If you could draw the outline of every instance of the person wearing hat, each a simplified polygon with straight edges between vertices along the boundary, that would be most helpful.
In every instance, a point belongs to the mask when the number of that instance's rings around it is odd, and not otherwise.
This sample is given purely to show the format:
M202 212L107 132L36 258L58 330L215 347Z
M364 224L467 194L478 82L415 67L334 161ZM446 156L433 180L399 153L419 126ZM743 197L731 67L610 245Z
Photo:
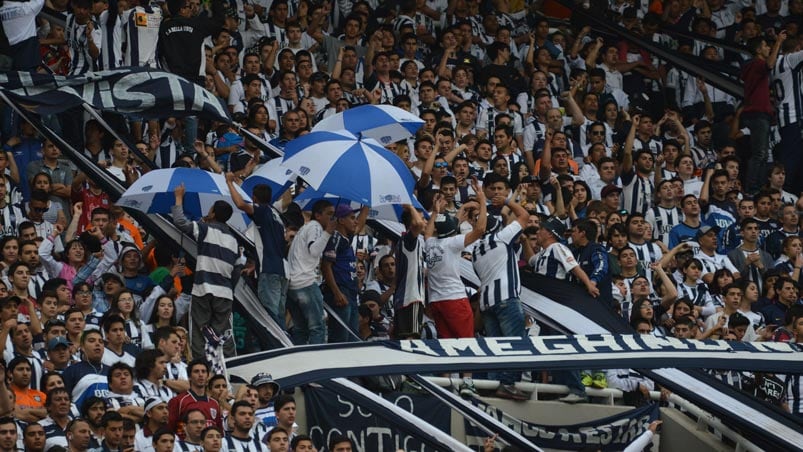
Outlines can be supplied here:
M359 327L357 312L358 304L358 293L356 271L356 256L351 245L351 238L357 231L361 230L367 219L369 208L362 207L358 218L355 210L346 202L337 206L335 212L336 229L330 238L323 252L321 263L321 271L324 281L322 288L324 300L355 335ZM330 317L329 328L329 342L347 342L355 340L354 336L338 322Z
M654 165L654 159L652 151L646 147L634 152L635 148L636 131L640 128L641 121L652 122L651 118L637 114L633 115L631 127L625 142L620 176L623 184L623 207L629 212L638 212L643 214L652 206L654 189L653 179L651 177ZM650 124L649 130L653 129Z
M71 362L71 343L63 336L56 336L48 341L47 346L47 361L52 364L53 368L51 371L61 372L67 368Z
M146 274L142 274L143 264L142 253L134 244L126 243L123 247L118 257L119 269L120 273L123 278L125 287L133 292L134 294L143 299L150 292L153 287L153 282Z
M155 397L146 399L144 407L145 414L143 423L143 427L139 430L135 436L135 450L140 451L146 451L152 449L152 438L154 433L160 429L166 426L168 418L167 402L161 398Z
M390 338L390 333L391 327L389 318L384 315L383 311L385 307L382 301L382 294L375 290L365 290L360 295L360 306L367 308L370 312L369 326L370 330L370 336L375 340L386 340Z
M551 217L542 223L537 235L537 242L541 249L538 253L534 254L528 242L523 242L525 257L530 265L534 267L534 273L557 279L566 280L570 275L584 286L590 295L595 298L600 296L601 291L596 282L605 283L605 278L599 277L599 281L592 280L579 264L569 248L561 242L566 231L566 225L557 217ZM568 403L575 403L584 402L588 400L578 371L554 372L555 379L568 386L571 393L558 400ZM585 232L591 232L581 227L582 233L575 233L578 239L585 239ZM588 246L587 238L584 245ZM585 242L581 240L581 244Z
M425 231L425 251L428 267L428 294L430 317L434 320L439 339L458 338L469 338L474 336L474 316L460 274L461 253L484 235L487 223L487 210L485 194L480 188L476 180L472 180L472 188L477 194L477 201L468 201L465 205L476 203L479 211L476 223L469 233L459 234L458 220L443 212L447 202L442 194L436 194L433 203L433 209ZM460 387L461 396L469 397L476 394L470 374L464 374L464 380Z
M261 423L267 427L271 427L276 425L276 418L273 404L273 400L278 394L280 390L279 384L275 382L270 373L257 373L251 380L251 386L257 389L258 395L258 403L254 413L255 418Z
M567 229L565 225L559 218L552 216L542 223L537 236L537 242L541 249L536 255L525 241L524 250L525 256L529 264L534 268L534 272L552 278L566 280L570 273L579 281L593 297L599 297L600 291L595 282L590 279L580 266L569 248L561 242Z
M621 198L622 188L615 184L611 183L602 188L600 195L602 201L605 206L611 211L616 211L620 210L621 206Z
M738 279L740 275L738 270L726 255L717 252L718 242L718 236L721 230L718 226L703 225L697 232L695 239L699 246L693 256L701 262L703 267L701 275L702 279L708 284L712 282L713 274L719 269L724 268L729 270L733 275L733 279Z

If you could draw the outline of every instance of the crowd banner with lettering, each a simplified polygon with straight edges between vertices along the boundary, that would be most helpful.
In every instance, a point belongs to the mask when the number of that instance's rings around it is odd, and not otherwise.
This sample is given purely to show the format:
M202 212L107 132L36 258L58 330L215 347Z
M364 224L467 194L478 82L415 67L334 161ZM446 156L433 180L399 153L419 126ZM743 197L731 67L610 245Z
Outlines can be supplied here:
M769 450L803 450L803 422L786 412L761 401L705 373L702 369L711 369L712 365L702 365L698 368L672 369L674 363L667 363L667 368L651 369L634 367L639 372L687 400L692 402L721 419L730 427L736 429L754 444ZM557 280L540 275L522 273L522 291L521 298L526 312L533 313L540 323L544 318L557 330L565 334L594 334L605 332L616 334L629 334L634 331L609 307L592 299L582 287L570 282Z
M309 433L314 443L319 449L327 446L332 435L345 435L353 441L357 450L367 452L380 452L397 450L418 451L422 452L435 450L428 444L421 441L419 432L408 432L400 429L398 424L378 415L371 406L363 403L356 403L342 396L339 392L326 388L307 387L304 392ZM450 434L450 409L438 400L428 395L423 395L396 392L385 394L384 398L398 407L405 410L446 434Z
M763 371L781 373L803 373L803 349L796 344L765 342L745 343L716 340L688 340L648 335L595 335L455 339L390 341L338 344L328 344L262 352L231 359L228 364L230 371L248 380L267 367L282 386L297 386L330 378L394 374L448 372L471 370L550 370L628 368L652 369L665 367Z
M87 73L76 76L62 76L24 72L9 72L0 74L0 90L18 105L27 110L41 115L54 114L87 104L101 111L111 111L123 115L130 115L145 119L150 119L177 116L197 115L210 119L231 123L228 110L222 101L203 88L177 75L144 67L137 67Z
M595 446L604 451L620 451L642 434L651 422L659 418L659 406L654 403L650 404L598 420L570 425L550 425L538 424L521 420L477 398L472 398L471 403L524 437L544 448L559 450L576 450L585 446ZM466 441L467 446L481 446L487 436L483 430L467 420L465 421Z

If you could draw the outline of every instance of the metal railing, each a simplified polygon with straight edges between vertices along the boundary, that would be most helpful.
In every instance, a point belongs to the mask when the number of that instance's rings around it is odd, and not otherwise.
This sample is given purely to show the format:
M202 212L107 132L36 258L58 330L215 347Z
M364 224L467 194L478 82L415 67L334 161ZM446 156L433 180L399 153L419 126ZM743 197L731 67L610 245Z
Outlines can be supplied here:
M675 394L671 394L667 401L679 411L696 421L697 431L713 431L735 444L735 452L763 452L764 449L757 446L732 429L722 423L717 417ZM531 394L531 401L541 400L539 395L565 395L570 392L568 387L564 385L526 382L517 382L516 387ZM621 405L623 401L623 391L611 388L602 389L592 388L586 388L586 394L602 404L607 405ZM424 377L429 381L440 386L456 390L463 379L456 379L445 377ZM489 380L473 379L476 390L493 391L501 384L495 380ZM659 401L661 397L660 391L650 391L651 400Z

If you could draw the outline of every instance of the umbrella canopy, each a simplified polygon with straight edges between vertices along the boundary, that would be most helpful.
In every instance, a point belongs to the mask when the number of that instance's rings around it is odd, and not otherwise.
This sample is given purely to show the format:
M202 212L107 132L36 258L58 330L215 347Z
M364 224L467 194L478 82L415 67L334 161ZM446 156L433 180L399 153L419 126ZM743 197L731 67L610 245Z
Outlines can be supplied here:
M263 184L270 186L272 193L272 202L275 202L295 181L296 177L291 170L281 165L282 162L280 158L274 158L258 168L248 177L243 181L241 186L242 190L250 195L256 185Z
M156 169L143 175L126 190L117 202L118 206L131 208L146 213L169 214L175 202L174 189L184 182L186 190L183 205L185 214L192 219L199 219L206 215L216 201L223 200L233 206L234 213L227 223L233 228L244 233L250 220L247 215L233 205L228 187L224 176L198 169L183 168ZM238 187L240 194L246 202L251 202L250 197Z
M282 165L291 170L319 192L327 193L373 207L385 204L412 204L414 199L412 194L415 182L410 171L400 158L371 139L358 140L356 136L346 131L331 132L319 131L304 135L289 142L286 146Z
M374 139L383 145L406 139L414 135L424 124L423 120L409 112L398 107L387 105L362 105L344 111L324 119L315 125L312 131L331 131L346 130L360 137Z
M363 206L359 203L345 199L329 193L321 193L311 188L307 188L292 200L302 208L302 210L310 211L317 200L326 200L335 205L348 203L355 211L359 209ZM377 220L385 220L401 222L401 217L403 210L403 204L386 204L369 209L368 219ZM427 219L429 215L417 199L413 197L412 207L422 212Z

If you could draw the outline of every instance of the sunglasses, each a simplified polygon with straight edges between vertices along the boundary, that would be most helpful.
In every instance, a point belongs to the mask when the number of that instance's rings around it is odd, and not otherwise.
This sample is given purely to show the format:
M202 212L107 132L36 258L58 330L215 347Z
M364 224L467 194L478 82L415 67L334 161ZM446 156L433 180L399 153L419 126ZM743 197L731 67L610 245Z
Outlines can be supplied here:
M603 131L593 131L592 130L591 135L597 136L601 136L604 135L605 132Z
M448 163L444 162L436 162L434 165L435 168L446 168L448 167Z

